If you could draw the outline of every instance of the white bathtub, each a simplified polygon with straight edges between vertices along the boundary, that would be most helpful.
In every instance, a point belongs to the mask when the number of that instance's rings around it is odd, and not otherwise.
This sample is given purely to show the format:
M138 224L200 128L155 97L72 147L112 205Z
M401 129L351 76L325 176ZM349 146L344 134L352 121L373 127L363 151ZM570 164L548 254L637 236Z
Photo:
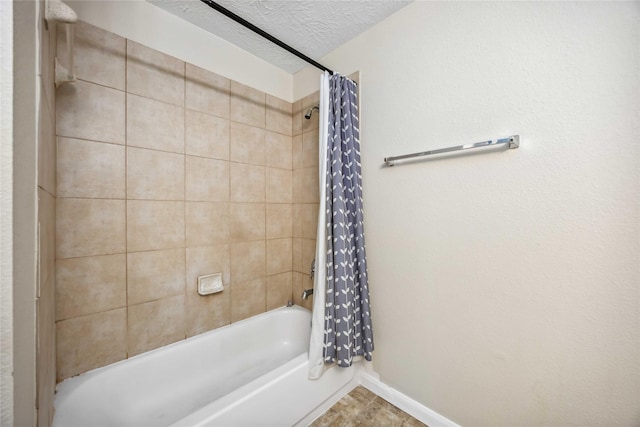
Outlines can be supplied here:
M307 353L310 330L310 312L298 307L283 307L207 333L199 335L63 381L56 388L54 427L117 427L170 426L174 427L215 426L292 426L302 422L310 413L348 390L354 378L354 369L331 368L320 380L313 381L307 380Z

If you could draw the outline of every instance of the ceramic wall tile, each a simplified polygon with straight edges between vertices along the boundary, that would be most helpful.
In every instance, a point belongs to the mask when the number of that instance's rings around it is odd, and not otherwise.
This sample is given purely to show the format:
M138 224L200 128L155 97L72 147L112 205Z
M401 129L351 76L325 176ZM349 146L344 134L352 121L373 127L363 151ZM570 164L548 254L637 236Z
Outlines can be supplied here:
M127 94L127 145L132 146L179 153L184 153L184 111L182 107L135 95Z
M231 227L231 240L235 242L258 240L265 240L265 203L231 203L230 207Z
M56 100L56 125L57 135L61 136L121 144L125 144L125 92L79 80L72 84L62 85L57 89Z
M231 278L233 284L243 282L257 278L264 277L266 272L266 251L264 239L259 241L232 243L231 246L230 256Z
M231 162L231 201L236 202L257 202L255 203L265 202L265 198L266 184L265 167Z
M184 200L184 192L185 162L184 155L151 150L127 147L127 199L167 200Z
M172 248L185 247L185 216L185 209L184 202L168 201L156 201L128 200L127 205L127 251L132 252Z
M57 168L57 193L59 197L94 198L102 198L121 199L125 198L125 146L59 137L58 141Z
M292 238L286 238L282 239L266 240L266 271L267 275L270 275L287 272L292 270Z
M293 203L292 188L292 171L288 170L273 168L267 168L266 173L266 198L267 202L276 203Z
M40 107L38 133L37 176L38 182L38 186L44 189L54 196L56 196L56 191L57 147L55 131L55 117L54 110L50 110L48 104L41 102Z
M302 134L298 134L292 138L292 169L301 169L303 166L303 147L302 138L303 138Z
M74 70L76 78L121 90L125 90L126 65L126 39L112 33L86 23L78 20L73 26L74 48ZM69 62L66 43L66 32L69 27L65 25L58 25L57 38L57 51L56 55L59 61L66 66Z
M292 104L288 102L267 94L266 97L266 129L290 136L292 135Z
M186 337L185 307L185 300L184 295L179 295L128 307L127 324L128 351L129 357L181 340Z
M155 99L184 107L185 78L185 62L127 39L127 67L126 71L127 87L127 92Z
M267 132L265 140L266 152L266 166L280 168L291 170L292 168L292 137L273 132Z
M286 306L288 302L293 300L292 295L292 272L288 272L266 277L266 309L270 310L281 307Z
M229 121L226 119L206 114L191 110L187 110L185 117L185 149L186 153L191 155L225 160L229 160Z
M56 326L57 356L57 375L58 381L75 375L125 359L127 355L127 315L125 307L118 309L70 319L58 322Z
M238 122L265 129L265 95L264 93L250 87L234 81L231 82L230 117L232 121Z
M180 248L162 250L128 253L127 258L127 304L132 305L178 295L183 295L185 290L185 248Z
M186 64L186 107L192 109L225 118L229 118L230 100L230 80L214 73L190 64Z
M189 201L210 201L212 202L229 200L229 162L220 160L190 156L186 156L186 189L185 198Z
M231 290L232 295L231 302L231 321L236 322L261 313L266 312L266 281L264 277L260 277L255 279L234 284Z
M57 260L56 269L56 313L57 321L121 308L126 306L127 283L126 260L125 254L116 254L114 255L97 256L63 259Z
M229 204L225 202L187 202L186 207L186 247L217 245L224 244L229 241L230 233L230 217Z
M91 199L57 198L56 229L56 257L65 258L120 253L125 251L125 200Z
M302 134L302 119L303 121L302 112L302 100L298 100L292 104L292 135L298 135Z
M266 236L268 239L288 237L292 237L292 215L293 209L291 204L278 204L268 203L266 211Z
M265 165L265 133L264 129L246 125L239 123L231 122L230 127L230 159L235 162L246 163L257 165Z
M319 162L319 135L314 131L310 131L303 134L302 151L302 157L303 167L318 166Z

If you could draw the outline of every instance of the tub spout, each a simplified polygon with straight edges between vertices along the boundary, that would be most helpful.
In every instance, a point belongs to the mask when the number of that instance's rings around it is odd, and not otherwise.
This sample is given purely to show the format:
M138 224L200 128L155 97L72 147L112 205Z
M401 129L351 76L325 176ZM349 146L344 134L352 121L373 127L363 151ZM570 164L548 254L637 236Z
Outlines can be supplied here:
M313 293L313 288L309 289L307 289L303 291L302 295L302 299L305 300L309 298Z

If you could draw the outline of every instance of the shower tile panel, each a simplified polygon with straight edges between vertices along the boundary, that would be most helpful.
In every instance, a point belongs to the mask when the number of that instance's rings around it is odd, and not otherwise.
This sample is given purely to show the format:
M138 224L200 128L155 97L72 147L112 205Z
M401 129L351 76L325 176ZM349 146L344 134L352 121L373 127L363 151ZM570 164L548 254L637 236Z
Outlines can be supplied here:
M318 166L311 166L313 167L302 168L302 179L301 198L301 202L306 203L317 203L319 200L319 181Z
M308 239L315 239L317 234L317 230L319 210L319 203L311 203L307 204L301 204L302 222L302 237Z
M272 131L280 133L288 136L292 136L292 104L283 100L267 94L266 97L266 129Z
M184 170L185 164L184 155L151 150L127 147L127 199L172 200L184 200Z
M230 117L232 121L238 122L265 129L265 119L266 115L265 108L265 93L259 91L250 87L234 81L231 82Z
M56 253L57 258L66 258L119 253L125 252L125 200L59 198L57 202Z
M303 134L302 149L302 167L318 166L319 162L319 136L317 131L308 131Z
M231 203L230 207L231 227L231 241L236 242L259 240L265 240L265 203Z
M56 99L56 125L57 135L61 136L121 144L125 144L125 93L121 91L79 80L72 85L63 85L57 90Z
M243 282L253 279L266 276L266 249L264 240L250 242L232 243L230 255L231 279L232 284Z
M292 171L283 169L271 168L267 168L266 173L266 198L267 202L278 203L293 203L292 188Z
M191 201L229 201L229 162L192 156L186 156L186 200Z
M231 291L230 287L225 284L225 290L222 292L204 296L199 295L195 287L188 287L186 293L186 317L187 338L204 332L227 325L231 323Z
M303 167L303 159L302 161L303 155L302 134L298 134L292 138L292 169L299 169Z
M125 199L125 146L60 137L58 141L57 165L57 192L59 197Z
M292 300L292 272L288 271L277 275L267 276L266 281L266 309L270 310L287 305L288 302Z
M127 304L132 305L183 294L185 289L185 248L180 248L173 249L128 253L127 258Z
M302 254L303 242L301 238L292 238L292 270L296 272L304 272L302 261Z
M121 90L125 90L126 69L126 39L109 32L90 25L79 20L74 26L74 71L77 78L102 85ZM61 64L68 64L66 37L67 25L58 25L57 38L58 46L56 55Z
M127 92L135 94L180 106L184 106L185 79L185 62L127 39L127 70L126 74L127 84Z
M63 320L111 310L126 306L127 276L125 254L116 254L114 255L97 256L63 259L58 259L56 267L56 320Z
M303 118L302 113L302 100L296 100L292 105L292 135L298 135L302 133L302 122Z
M230 230L230 222L229 203L225 202L186 202L186 247L203 246L214 244L223 244L229 242Z
M228 160L230 151L229 142L230 136L229 125L229 121L226 119L206 114L191 110L186 110L185 121L186 136L185 139L185 150L186 154L223 160Z
M114 310L107 311L57 322L56 326L57 354L57 378L60 380L125 359L127 355L127 312L126 307Z
M270 239L277 238L292 237L292 204L278 204L270 203L266 205L266 238Z
M231 289L232 296L231 301L231 321L236 322L261 313L265 312L266 308L266 281L265 277L260 277L255 279L234 284Z
M127 323L128 339L128 355L133 356L180 340L186 337L185 331L186 329L184 303L184 294L128 307Z
M184 109L178 106L131 94L127 94L127 145L137 147L180 153L184 153Z
M264 203L266 199L265 194L265 167L238 163L231 163L231 201L236 202L247 202Z
M267 132L265 140L266 150L266 165L269 167L273 167L291 170L292 168L292 139L290 136L284 135L274 132Z
M195 110L227 119L229 118L230 104L230 80L219 75L190 64L186 64L186 107L190 109Z
M266 274L270 275L287 272L292 270L292 238L285 238L283 239L266 240Z
M185 231L184 227L185 221L185 207L184 202L168 201L157 201L129 200L127 204L127 250L130 252L185 247Z
M264 166L266 154L265 138L265 130L255 127L246 125L239 123L231 122L230 127L230 161Z
M50 110L47 103L42 102L40 105L40 123L38 127L38 142L37 147L38 151L37 172L38 186L50 193L54 198L57 194L56 187L56 157L57 145L55 131L55 114L53 109Z

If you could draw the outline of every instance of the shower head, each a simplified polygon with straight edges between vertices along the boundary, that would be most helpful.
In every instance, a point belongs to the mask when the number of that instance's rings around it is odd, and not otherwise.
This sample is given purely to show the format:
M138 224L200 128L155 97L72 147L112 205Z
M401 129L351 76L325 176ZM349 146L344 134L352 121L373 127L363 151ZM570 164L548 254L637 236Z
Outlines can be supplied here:
M305 118L305 119L309 120L311 117L314 110L317 111L319 111L319 107L318 106L314 106L314 107L308 109L304 116Z

